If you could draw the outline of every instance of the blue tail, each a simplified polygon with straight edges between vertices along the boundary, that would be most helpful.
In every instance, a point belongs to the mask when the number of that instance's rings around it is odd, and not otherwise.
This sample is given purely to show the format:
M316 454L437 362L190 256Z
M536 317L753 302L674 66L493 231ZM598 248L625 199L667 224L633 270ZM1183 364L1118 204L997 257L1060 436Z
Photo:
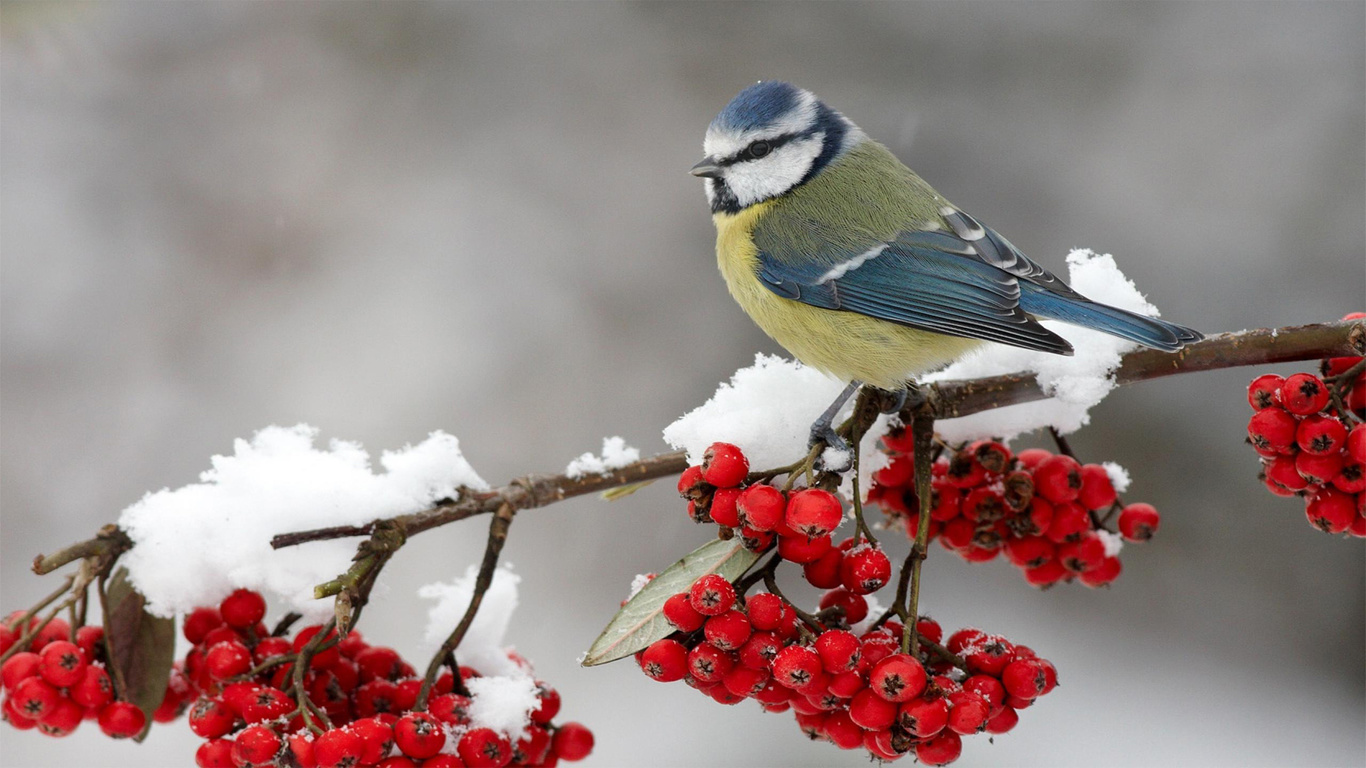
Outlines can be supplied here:
M1094 302L1074 294L1070 297L1056 293L1025 280L1020 280L1020 307L1028 313L1100 331L1136 342L1145 346L1166 351L1177 351L1187 344L1204 338L1202 334L1192 329Z

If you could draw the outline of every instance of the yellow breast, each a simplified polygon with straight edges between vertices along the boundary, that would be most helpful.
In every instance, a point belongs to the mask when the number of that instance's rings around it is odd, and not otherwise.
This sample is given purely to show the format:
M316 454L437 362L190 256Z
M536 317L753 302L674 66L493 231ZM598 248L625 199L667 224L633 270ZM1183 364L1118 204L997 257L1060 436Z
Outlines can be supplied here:
M802 362L845 381L860 380L884 389L898 389L914 376L939 368L982 343L978 341L927 332L852 312L823 309L778 296L763 285L758 277L758 255L752 236L755 225L775 202L758 203L735 214L713 214L718 233L717 246L718 265L733 298L761 329Z

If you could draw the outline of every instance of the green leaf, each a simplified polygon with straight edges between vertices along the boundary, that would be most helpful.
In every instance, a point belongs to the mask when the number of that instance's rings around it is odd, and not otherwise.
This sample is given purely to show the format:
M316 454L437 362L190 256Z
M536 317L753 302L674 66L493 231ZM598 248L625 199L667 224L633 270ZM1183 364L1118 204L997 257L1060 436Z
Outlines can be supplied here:
M668 598L691 587L692 583L702 576L715 573L733 581L739 577L758 559L758 555L742 547L740 537L729 540L714 540L689 553L646 585L620 609L590 648L581 662L582 666L595 666L627 657L676 631L662 614L663 605Z
M148 726L153 722L152 716L163 700L174 657L176 638L175 620L153 616L145 610L146 599L128 581L126 568L119 567L106 587L104 597L104 621L107 641L109 645L111 671L124 687L123 695L144 712ZM137 737L143 739L147 730Z

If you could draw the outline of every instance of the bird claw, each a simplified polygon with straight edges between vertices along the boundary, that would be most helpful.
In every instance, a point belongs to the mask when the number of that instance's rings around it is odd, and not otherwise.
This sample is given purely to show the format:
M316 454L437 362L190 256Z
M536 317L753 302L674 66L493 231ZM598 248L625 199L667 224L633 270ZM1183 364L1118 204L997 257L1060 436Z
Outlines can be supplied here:
M830 424L813 424L808 445L809 449L813 450L819 445L823 445L824 449L815 457L812 467L817 471L844 472L852 467L852 453L849 443L835 431ZM826 456L831 453L835 454L831 458L842 456L842 461L827 463Z

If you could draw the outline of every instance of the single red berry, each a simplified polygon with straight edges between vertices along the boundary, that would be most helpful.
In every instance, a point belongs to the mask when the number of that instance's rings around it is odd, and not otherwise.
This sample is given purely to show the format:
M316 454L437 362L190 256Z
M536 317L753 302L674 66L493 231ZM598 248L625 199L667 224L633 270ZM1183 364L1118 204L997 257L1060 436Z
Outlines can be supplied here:
M987 722L985 730L989 733L994 734L1000 734L1005 733L1013 729L1020 719L1016 710L1008 706L1002 708L999 712L991 717Z
M29 651L23 651L13 655L0 666L0 680L6 690L13 691L22 680L39 675L39 670L42 664L42 658L39 654Z
M1014 647L1008 640L997 635L984 635L971 646L962 651L969 670L975 673L982 673L999 677L1007 664L1013 659Z
M1358 494L1366 491L1366 464L1349 459L1345 461L1340 471L1332 480L1332 486L1343 493Z
M235 768L235 764L232 758L233 741L224 739L216 739L202 743L194 754L197 768Z
M725 675L735 664L735 657L729 653L709 643L701 643L688 652L688 672L694 680L703 683L713 683L720 682Z
M1032 658L1017 659L1006 665L1002 673L1001 680L1007 692L1012 696L1023 699L1033 699L1042 694L1046 686L1046 678L1043 665L1039 660Z
M903 454L891 456L889 464L873 473L874 482L883 487L896 488L907 486L912 481L914 470L914 463L910 456Z
M1306 500L1306 515L1312 525L1322 531L1332 534L1342 533L1348 530L1358 516L1356 500L1354 495L1341 493L1332 489L1324 489Z
M1275 374L1264 374L1253 380L1248 386L1248 401L1254 410L1262 410L1278 403L1280 395L1280 390L1285 378Z
M689 467L681 473L677 485L678 492L685 498L695 500L701 497L705 492L702 466L695 465Z
M824 670L833 675L856 669L859 663L861 644L858 638L850 632L843 630L828 630L817 636L814 646L821 659Z
M833 530L839 525L843 515L843 510L838 498L829 492L819 489L806 489L792 494L786 506L785 521L790 528L809 539L821 537Z
M836 547L832 547L818 558L803 565L803 576L811 585L821 589L829 589L842 585L841 568L846 552Z
M569 722L560 726L556 731L552 741L552 750L561 759L568 761L579 761L590 754L594 745L594 737L590 729L578 722Z
M314 738L312 733L306 729L289 735L286 739L288 751L294 762L301 768L317 768L317 763L314 753Z
M17 707L17 702L11 697L6 697L0 707L0 716L14 728L20 731L30 730L38 726L38 721L23 714Z
M232 751L232 758L239 766L266 766L275 764L275 758L283 743L279 735L267 727L253 724L236 735Z
M801 691L808 687L821 676L823 665L818 652L807 646L792 645L781 649L773 660L772 669L773 680L790 689Z
M225 641L216 644L210 648L205 657L205 667L212 678L219 681L238 676L248 671L252 665L252 659L251 652L239 641Z
M375 679L358 687L353 697L356 716L368 717L383 713L391 713L396 714L401 711L397 701L399 697L397 685L389 680L381 679Z
M654 642L644 650L640 660L640 666L646 675L659 682L672 682L683 678L687 671L687 648L675 640L666 638Z
M282 717L294 709L294 702L282 690L269 686L263 686L253 692L244 705L242 711L243 717L247 723L258 723Z
M754 669L769 670L773 660L784 645L783 640L774 632L754 632L741 648L736 653L737 660L743 665Z
M702 467L703 479L708 483L721 488L738 486L745 478L749 471L748 461L741 450L733 444L718 442L712 444L705 452Z
M1073 573L1084 573L1099 567L1106 556L1105 546L1099 535L1093 531L1085 534L1079 539L1073 542L1066 543L1058 547L1057 556L1064 566Z
M1127 505L1122 509L1118 518L1118 527L1122 536L1129 541L1140 542L1150 540L1159 527L1160 519L1159 513L1152 505L1140 502Z
M353 768L359 765L364 746L361 737L343 728L333 728L317 736L313 743L313 755L319 768Z
M1309 485L1309 481L1302 476L1298 471L1295 457L1287 455L1279 455L1268 461L1264 459L1266 480L1292 492L1302 490Z
M99 712L98 721L101 731L111 738L120 739L133 737L141 733L146 723L145 714L134 704L124 701L114 701L103 707Z
M1086 586L1093 588L1106 586L1114 581L1120 574L1122 570L1121 562L1118 557L1108 556L1101 561L1099 566L1079 574L1078 579Z
M995 676L982 674L977 674L969 677L963 681L962 686L963 690L975 693L982 697L988 704L993 713L1003 707L1007 696L1007 692L999 678Z
M855 749L861 747L863 741L862 730L852 719L847 711L838 710L826 716L823 726L826 735L834 744L842 749Z
M869 673L869 687L884 699L894 702L906 702L918 696L925 688L928 679L923 665L916 659L906 654L897 653L887 657L876 664Z
M473 701L469 697L458 694L449 693L434 697L429 701L428 708L429 713L445 724L452 725L465 725L470 723L469 711Z
M114 699L114 692L111 679L103 667L88 665L85 669L81 680L70 688L69 694L73 701L87 709L99 709Z
M82 707L68 698L62 697L58 701L55 707L37 723L38 730L49 737L59 738L64 737L75 731L84 717L86 712Z
M1306 452L1300 452L1295 457L1296 471L1306 480L1312 484L1324 485L1330 483L1341 471L1344 465L1344 458L1342 452L1323 454L1314 454Z
M722 704L736 703L737 699L755 695L769 683L771 676L768 670L739 665L734 665L722 677L721 688L733 697L739 697L734 700L722 701L718 699Z
M1325 383L1317 376L1307 373L1298 373L1287 377L1280 389L1282 406L1291 414L1304 416L1316 413L1324 409L1330 400L1330 393Z
M198 644L202 642L210 631L219 627L223 626L223 620L217 608L201 607L195 609L185 617L182 630L185 637L191 644Z
M1338 417L1314 414L1306 417L1299 423L1296 433L1296 443L1301 450L1313 454L1326 454L1339 452L1343 447L1347 438L1347 429Z
M60 619L52 619L41 629L37 633L31 642L30 649L36 652L41 652L48 643L56 641L66 641L70 636L70 626L67 621Z
M457 745L457 752L468 768L501 768L509 763L512 756L511 744L505 736L488 728L475 728L465 733L460 739Z
M1029 536L1021 538L1008 538L1004 545L1004 554L1007 560L1018 567L1025 568L1034 568L1052 559L1056 549L1055 545L1048 539L1041 536Z
M743 546L749 551L761 553L768 550L777 536L771 531L761 531L745 526L739 529L738 533Z
M872 688L865 688L854 696L848 706L849 715L855 724L867 730L878 730L888 728L895 722L898 714L898 704L879 696Z
M696 580L690 590L690 601L694 610L705 616L716 616L730 610L735 603L736 595L733 585L722 576L715 574L707 574Z
M717 648L728 651L735 650L742 646L749 637L752 631L751 625L745 614L733 609L707 619L703 629L706 640Z
M1117 494L1108 472L1103 466L1096 464L1086 464L1081 467L1082 488L1077 501L1085 508L1089 510L1099 510L1108 508L1117 500Z
M1296 432L1299 420L1283 408L1272 406L1257 412L1250 419L1248 425L1248 435L1254 446L1263 451L1282 452L1294 445Z
M717 488L713 494L709 508L709 513L713 521L719 525L731 528L736 528L740 526L738 507L738 499L742 492L739 488Z
M40 675L51 684L59 688L69 687L84 677L87 662L83 651L74 643L63 640L49 642L41 651Z
M89 625L78 628L76 635L76 644L84 651L86 660L90 662L104 659L104 630L102 626ZM0 648L1 653L4 648Z
M310 669L326 669L330 667L337 661L341 654L337 646L333 646L314 654L309 665ZM293 650L297 653L302 651L323 628L319 625L313 625L299 630L293 641ZM327 636L324 641L336 636L336 631L332 630Z
M943 766L954 762L961 754L962 748L961 737L955 732L946 730L928 741L919 742L916 746L916 756L919 761L928 766Z
M949 711L948 699L936 695L932 698L916 697L900 705L897 722L905 730L917 738L932 738L946 727Z
M663 605L662 612L667 621L678 630L685 632L692 632L700 628L706 620L705 616L692 607L690 593L682 592L674 595L667 599Z
M991 705L978 694L965 690L948 694L950 708L947 726L952 732L962 735L969 735L984 730L991 711Z
M979 485L986 479L986 470L967 450L957 452L949 459L944 477L947 483L957 488L966 489Z
M227 704L217 697L199 698L190 708L187 718L191 731L202 738L213 739L226 735L233 730L238 715Z
M395 724L393 730L395 743L404 754L417 759L426 759L439 753L446 742L446 734L439 720L426 712L409 712L401 717Z
M266 611L266 601L258 592L246 589L237 589L222 601L219 607L219 612L224 623L235 628L244 628L253 627L264 618Z
M778 553L781 558L791 562L802 564L808 563L818 559L831 550L832 544L830 535L826 534L815 538L808 538L804 535L778 536Z
M1055 503L1076 501L1082 489L1081 465L1074 459L1065 455L1053 455L1039 464L1034 470L1033 476L1036 493Z
M1006 515L1007 507L1001 488L989 486L978 486L968 490L960 503L960 513L969 520L976 523L986 523L1001 519Z
M819 602L820 610L837 607L843 612L843 621L850 625L856 624L866 618L868 613L868 607L866 599L843 588L836 588L824 594Z
M792 613L792 609L786 605L785 601L777 596L769 593L758 593L747 598L747 612L752 625L756 630L767 631L777 630L782 621L784 616Z
M748 487L741 491L736 501L737 515L740 524L758 531L773 531L783 522L787 501L779 488L765 484L757 484Z
M366 682L375 679L397 680L402 666L402 660L398 653L391 648L380 646L370 646L357 653L354 658L359 668L361 682Z
M1045 533L1046 537L1057 544L1077 540L1086 532L1091 531L1091 523L1089 515L1079 504L1068 502L1055 504L1054 513L1048 528Z
M38 676L31 676L20 681L11 689L10 698L16 702L15 709L24 716L34 720L40 720L54 709L62 697L57 688Z
M879 546L863 545L853 548L843 556L840 568L841 580L845 588L856 594L869 594L882 588L889 581L891 573L891 564L889 559Z
M1347 438L1345 446L1347 454L1356 462L1366 464L1366 423L1360 423L1353 427Z

